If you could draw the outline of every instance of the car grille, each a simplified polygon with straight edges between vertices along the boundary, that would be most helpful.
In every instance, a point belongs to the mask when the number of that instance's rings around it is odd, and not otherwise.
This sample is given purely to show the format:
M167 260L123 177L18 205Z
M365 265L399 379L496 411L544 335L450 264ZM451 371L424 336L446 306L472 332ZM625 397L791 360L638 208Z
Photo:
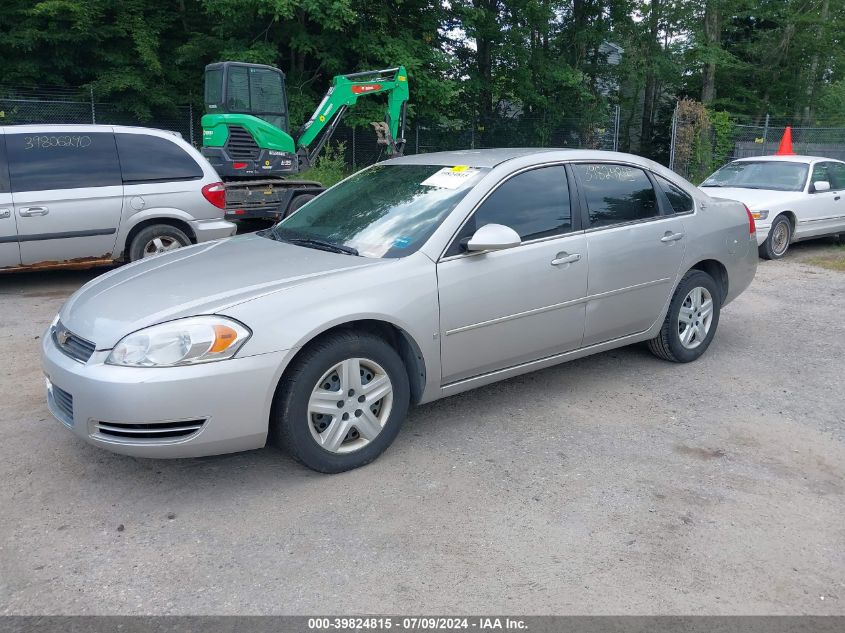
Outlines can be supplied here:
M51 385L51 389L53 401L58 413L62 416L62 422L69 426L73 426L73 396L55 385Z
M207 420L192 420L171 422L135 424L111 422L95 422L95 433L101 437L116 440L135 442L153 443L187 438L199 432Z
M95 350L95 344L72 333L68 330L60 322L53 328L52 337L57 347L68 356L80 362L84 363L88 361Z
M249 160L258 160L260 153L260 149L253 137L245 128L235 125L228 125L228 138L224 147L230 158L234 159Z

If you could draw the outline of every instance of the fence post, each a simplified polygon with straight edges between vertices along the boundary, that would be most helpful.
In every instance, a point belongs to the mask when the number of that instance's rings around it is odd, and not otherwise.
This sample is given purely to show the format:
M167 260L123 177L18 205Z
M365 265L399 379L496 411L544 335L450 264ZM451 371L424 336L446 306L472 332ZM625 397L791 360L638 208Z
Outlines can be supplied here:
M193 112L192 103L189 103L189 135L190 143L193 147L194 143L194 127Z
M615 107L615 111L614 115L615 119L614 126L613 151L618 151L619 130L620 124L620 106L617 104Z
M671 127L670 155L669 164L669 169L675 172L675 159L676 139L677 129L678 107L677 101L676 106L673 112Z
M415 127L415 154L419 154L419 123L417 123Z
M91 114L92 124L96 124L96 120L95 105L94 98L93 87L90 87L89 90L90 98Z
M767 155L768 129L769 131L770 116L768 112L765 117L763 140L763 155Z
M352 126L351 130L352 160L352 168L353 172L357 170L356 163L356 136L355 132L356 128Z

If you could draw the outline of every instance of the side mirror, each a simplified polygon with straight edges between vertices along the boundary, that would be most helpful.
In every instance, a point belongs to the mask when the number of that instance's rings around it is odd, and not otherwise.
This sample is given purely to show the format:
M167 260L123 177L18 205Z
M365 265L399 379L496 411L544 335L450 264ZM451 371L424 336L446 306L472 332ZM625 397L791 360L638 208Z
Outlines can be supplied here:
M813 185L814 192L822 192L829 191L831 188L829 181L815 181Z
M511 228L500 224L487 224L478 229L468 241L466 248L469 252L493 251L511 248L521 244L521 239L518 233Z

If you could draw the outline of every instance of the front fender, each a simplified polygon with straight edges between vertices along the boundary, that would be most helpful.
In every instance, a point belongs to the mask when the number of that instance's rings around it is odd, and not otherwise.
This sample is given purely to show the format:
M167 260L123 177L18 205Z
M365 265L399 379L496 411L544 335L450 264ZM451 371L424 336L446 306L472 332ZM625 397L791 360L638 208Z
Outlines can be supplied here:
M245 323L254 334L239 352L239 356L261 354L284 350L298 350L323 333L337 326L360 320L373 320L389 324L404 332L417 348L422 359L427 379L422 401L429 399L429 394L437 391L440 381L439 309L436 272L433 262L422 254L418 253L406 258L374 266L363 267L321 277L225 309L220 312Z

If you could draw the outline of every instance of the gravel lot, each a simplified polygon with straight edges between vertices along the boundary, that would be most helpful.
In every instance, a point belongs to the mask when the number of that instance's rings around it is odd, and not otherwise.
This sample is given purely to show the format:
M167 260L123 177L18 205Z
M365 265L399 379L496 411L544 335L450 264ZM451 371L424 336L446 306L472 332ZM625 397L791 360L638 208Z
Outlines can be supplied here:
M801 262L832 249L827 242L797 245L782 262L761 262L756 281L723 315L715 342L701 361L681 366L660 362L639 346L601 354L416 408L393 447L371 466L338 476L317 475L272 449L195 460L153 461L114 455L83 444L48 415L38 354L39 337L65 298L96 272L34 273L0 277L0 614L221 614L500 613L845 614L845 275Z

